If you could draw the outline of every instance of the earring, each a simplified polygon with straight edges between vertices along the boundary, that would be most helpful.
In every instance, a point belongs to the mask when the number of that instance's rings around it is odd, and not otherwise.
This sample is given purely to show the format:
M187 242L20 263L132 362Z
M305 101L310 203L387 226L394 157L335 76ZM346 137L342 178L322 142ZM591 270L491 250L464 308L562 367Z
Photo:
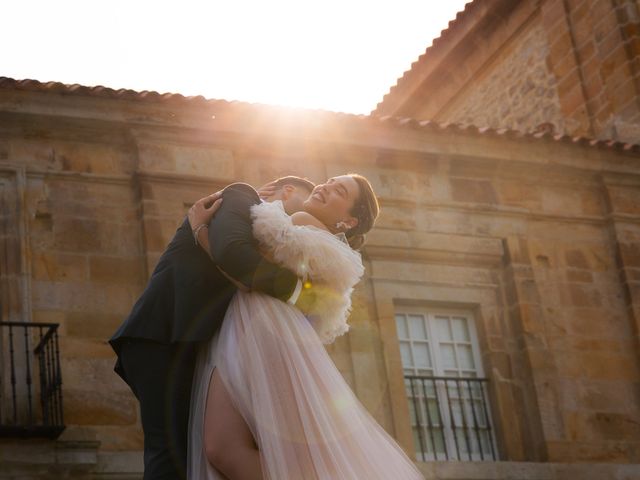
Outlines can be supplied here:
M335 225L338 230L342 229L347 230L349 227L347 223L343 221L339 222L337 222L336 225Z

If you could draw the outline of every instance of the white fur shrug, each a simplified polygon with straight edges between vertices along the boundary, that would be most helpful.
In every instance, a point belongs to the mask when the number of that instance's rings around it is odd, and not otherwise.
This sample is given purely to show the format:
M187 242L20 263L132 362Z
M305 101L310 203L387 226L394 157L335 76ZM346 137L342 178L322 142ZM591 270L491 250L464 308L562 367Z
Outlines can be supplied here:
M351 308L351 296L353 289L364 273L364 269L360 254L341 239L328 232L312 226L298 226L293 224L290 216L285 212L281 201L260 203L251 207L254 235L262 247L270 253L276 263L293 271L304 281L309 280L315 290L317 301L308 316L323 343L331 343L337 337L348 331L347 319Z

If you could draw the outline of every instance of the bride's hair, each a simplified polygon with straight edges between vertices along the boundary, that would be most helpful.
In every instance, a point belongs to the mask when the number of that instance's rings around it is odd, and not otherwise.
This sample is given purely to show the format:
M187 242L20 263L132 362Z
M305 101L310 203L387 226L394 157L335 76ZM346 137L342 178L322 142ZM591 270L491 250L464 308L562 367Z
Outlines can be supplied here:
M364 243L366 234L370 231L374 224L379 213L379 204L370 182L364 176L350 172L349 176L355 180L359 187L359 195L354 204L350 212L352 216L358 219L358 224L351 229L345 232L346 237L351 247L356 250L360 249Z

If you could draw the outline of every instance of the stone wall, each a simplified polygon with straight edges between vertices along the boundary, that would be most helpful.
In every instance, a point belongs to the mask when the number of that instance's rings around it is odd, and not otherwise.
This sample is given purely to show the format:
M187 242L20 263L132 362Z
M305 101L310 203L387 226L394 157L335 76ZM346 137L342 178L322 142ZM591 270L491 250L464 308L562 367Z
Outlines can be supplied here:
M567 122L567 133L600 138L613 138L636 143L640 138L640 9L634 0L609 1L605 0L584 0L574 1L546 0L542 6L543 22L547 35L549 47L548 63L557 80L563 115Z
M547 66L548 45L545 31L537 18L531 25L519 32L502 51L498 53L491 63L475 74L474 79L458 94L450 105L445 105L437 117L441 121L511 129L528 132L545 123L551 123L557 131L564 131L565 124L560 107L555 76L550 72Z
M597 138L608 138L637 143L640 138L640 13L634 1L585 0L566 2L559 0L544 0L538 14L526 20L484 63L458 92L439 106L437 120L528 131L539 127L544 131Z
M261 107L115 99L49 92L0 90L0 163L4 192L16 198L13 219L25 233L0 236L25 261L14 267L14 303L25 319L60 323L66 431L57 442L2 440L0 469L43 479L47 464L80 478L132 478L140 473L142 440L138 410L132 394L112 371L114 356L106 342L144 287L149 273L191 202L232 181L243 180L256 185L286 173L302 175L316 181L352 170L368 176L380 198L383 211L363 253L368 273L355 292L351 331L329 348L336 365L369 411L410 453L415 452L394 316L395 308L404 305L467 309L473 312L495 423L500 460L516 462L551 462L612 463L596 467L614 477L627 471L613 463L640 464L640 421L638 333L640 329L640 256L640 173L637 153L548 140L525 141L485 135L420 130L353 117L307 112L282 113ZM515 462L513 469L493 472L511 478L561 478L562 467L552 471ZM456 466L436 466L423 465L425 475L455 478ZM4 452L33 451L34 465L24 456Z

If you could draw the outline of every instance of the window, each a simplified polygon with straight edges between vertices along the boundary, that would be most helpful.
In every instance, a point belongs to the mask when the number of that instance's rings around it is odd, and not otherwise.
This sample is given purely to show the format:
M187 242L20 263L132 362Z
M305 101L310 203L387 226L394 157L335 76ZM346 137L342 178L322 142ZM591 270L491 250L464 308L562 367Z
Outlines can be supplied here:
M495 442L487 397L486 381L480 360L477 339L472 314L464 311L400 308L396 311L396 324L409 403L412 427L418 460L496 460Z

